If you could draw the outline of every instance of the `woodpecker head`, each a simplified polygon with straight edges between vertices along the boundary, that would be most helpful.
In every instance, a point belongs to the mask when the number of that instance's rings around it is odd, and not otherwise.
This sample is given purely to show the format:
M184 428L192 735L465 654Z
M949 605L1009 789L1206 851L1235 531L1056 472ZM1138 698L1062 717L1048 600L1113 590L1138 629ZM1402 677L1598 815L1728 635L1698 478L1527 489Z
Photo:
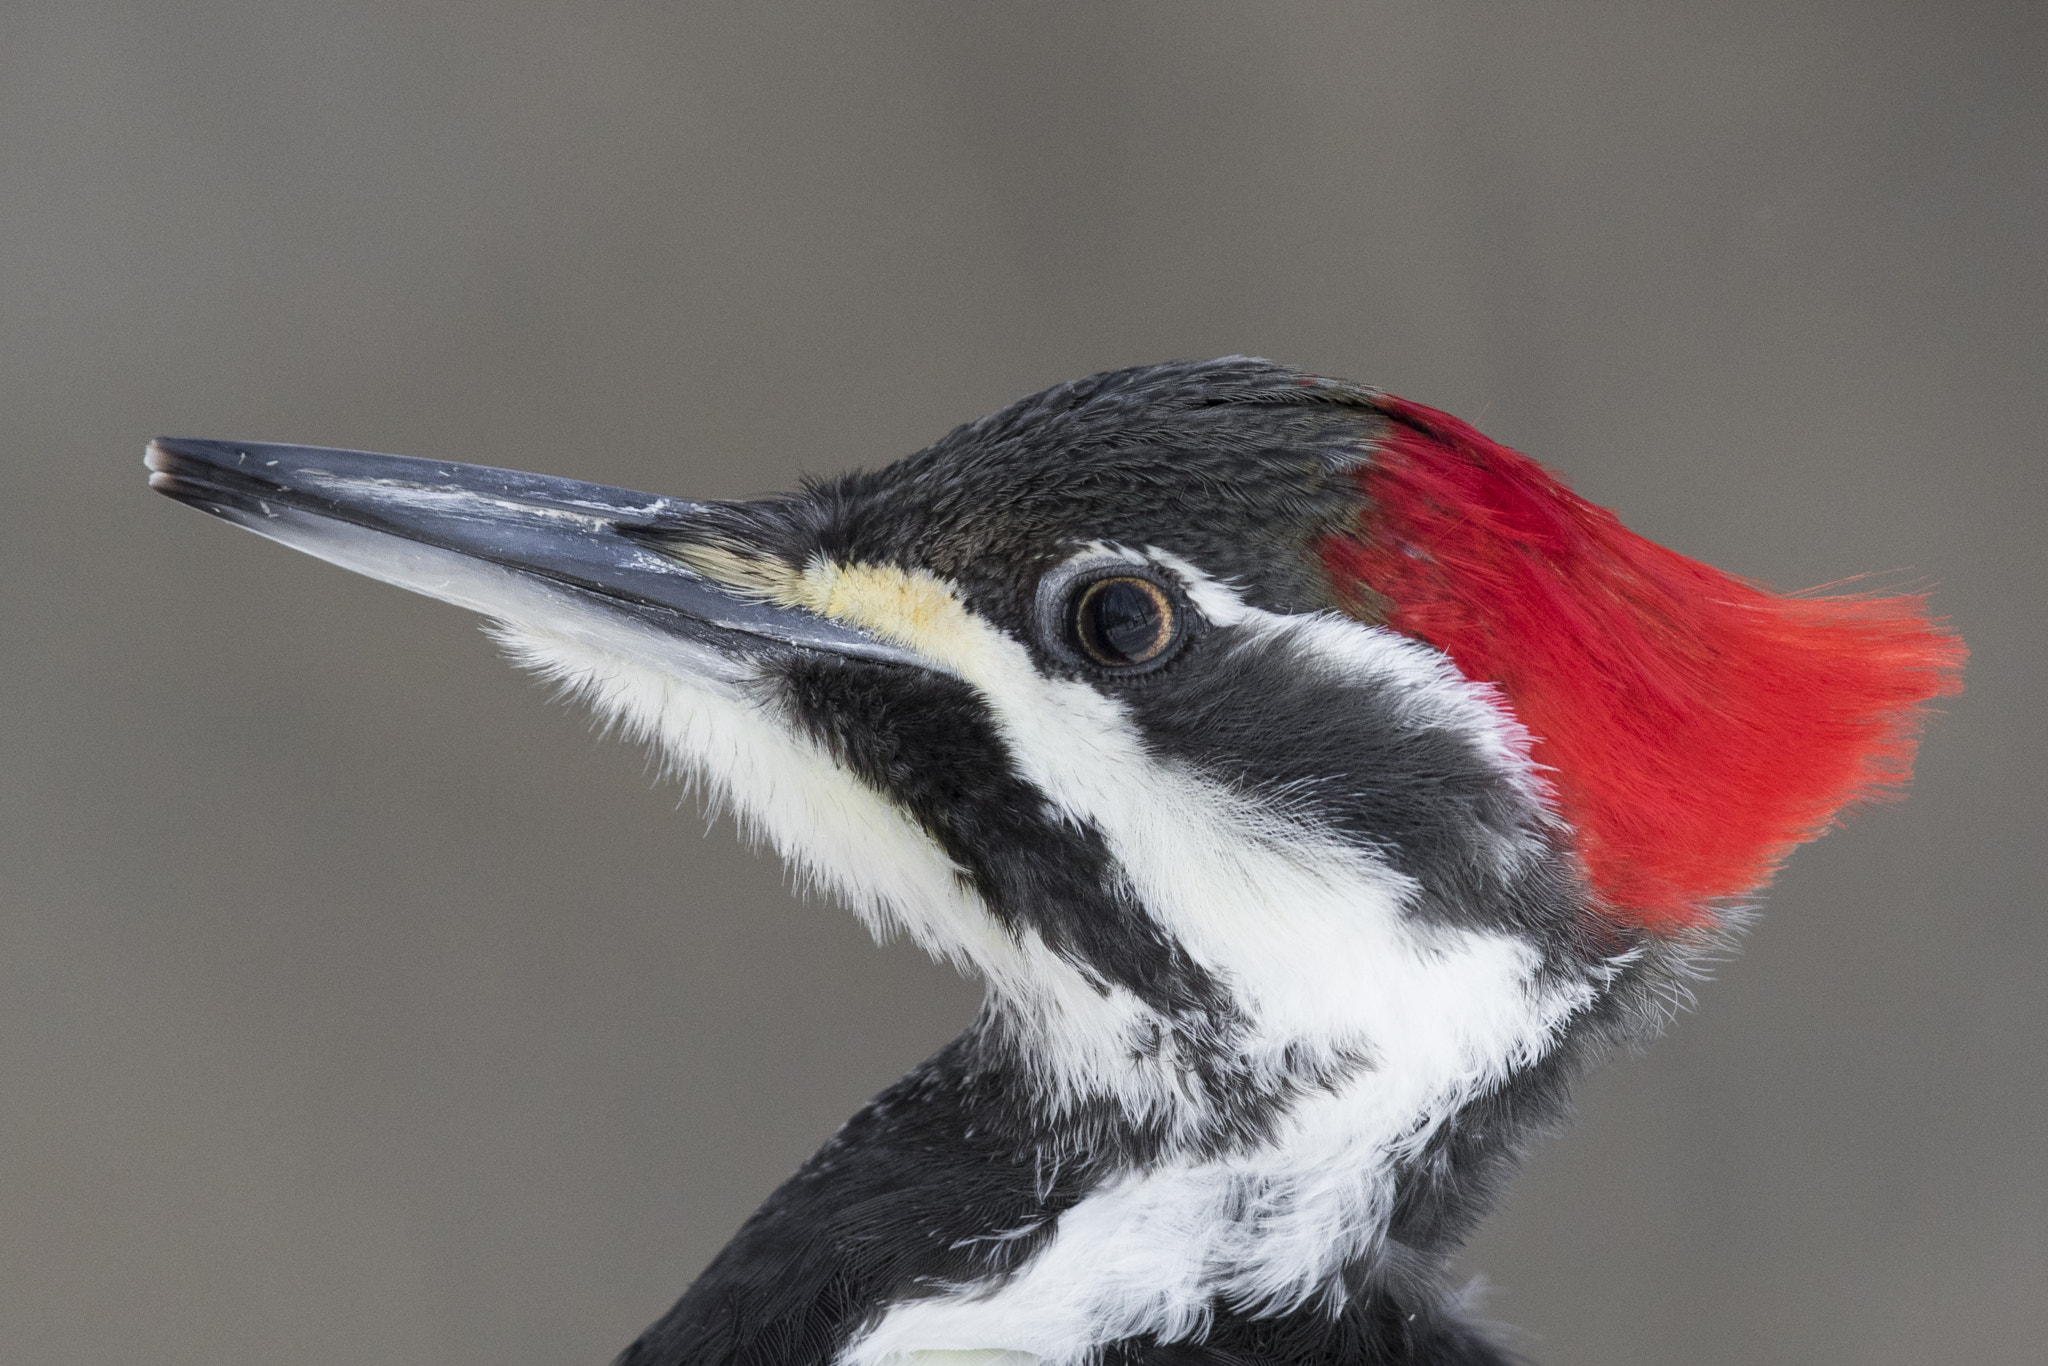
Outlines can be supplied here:
M1551 1059L1577 1028L1625 1029L1619 999L1652 996L1796 844L1905 777L1919 707L1947 689L1961 650L1910 598L1780 597L1640 539L1532 462L1439 412L1269 362L1235 357L1099 374L1022 400L885 469L816 482L788 498L699 504L496 469L288 446L159 440L148 458L160 491L333 562L484 612L510 654L648 740L879 931L900 931L987 981L986 1046L1022 1061L1033 1122L1146 1160L1259 1151L1277 1140L1372 1151L1383 1169L1424 1158L1450 1115ZM1299 1270L1239 1290L1284 1300Z

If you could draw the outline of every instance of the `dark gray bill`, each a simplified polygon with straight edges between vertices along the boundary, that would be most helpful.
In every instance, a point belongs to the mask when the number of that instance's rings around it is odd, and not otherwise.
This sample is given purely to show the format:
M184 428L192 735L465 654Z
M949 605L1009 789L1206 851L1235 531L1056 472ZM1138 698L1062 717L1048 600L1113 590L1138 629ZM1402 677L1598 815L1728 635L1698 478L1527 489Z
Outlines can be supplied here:
M733 653L768 643L906 663L923 662L910 651L803 610L766 603L738 594L639 543L634 532L687 539L697 504L619 488L492 467L319 447L158 437L145 452L152 489L262 535L370 576L508 621L553 626L590 608Z

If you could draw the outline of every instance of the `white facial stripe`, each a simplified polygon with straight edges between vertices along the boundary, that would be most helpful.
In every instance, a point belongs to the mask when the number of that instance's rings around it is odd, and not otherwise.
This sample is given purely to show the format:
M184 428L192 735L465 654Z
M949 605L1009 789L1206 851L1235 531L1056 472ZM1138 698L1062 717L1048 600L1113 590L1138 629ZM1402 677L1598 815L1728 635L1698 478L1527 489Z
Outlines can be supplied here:
M1457 731L1475 743L1494 768L1512 780L1528 798L1548 808L1553 800L1549 785L1529 756L1531 737L1494 684L1468 679L1444 654L1383 627L1370 627L1338 615L1325 613L1306 616L1271 618L1289 624L1295 640L1348 675L1366 674L1394 681L1396 695L1405 699L1418 725L1440 725Z
M649 668L532 622L500 622L491 631L514 662L561 686L630 738L657 746L677 777L704 784L713 805L732 809L746 836L769 841L803 879L828 887L881 935L900 928L935 955L965 964L968 935L985 916L961 893L953 862L897 809L752 698L745 678Z
M542 627L500 622L491 632L513 660L587 703L628 738L656 745L678 777L703 784L714 806L732 810L745 836L770 843L803 882L826 889L852 908L880 939L902 931L932 955L976 974L1050 1034L1053 1018L1068 1022L1072 1032L1117 1054L1142 1023L1142 1009L1125 991L1106 994L1034 939L1016 940L994 920L945 852L896 805L838 765L828 754L752 697L750 680L717 681L640 666Z
M882 615L897 613L896 638L929 650L983 697L1019 769L1065 817L1099 830L1144 909L1227 988L1250 1022L1243 1065L1279 1075L1283 1060L1365 1054L1373 1066L1296 1102L1267 1144L1213 1160L1174 1156L1084 1197L1027 1265L1002 1283L897 1304L842 1355L845 1366L1083 1362L1099 1344L1142 1333L1183 1338L1198 1331L1214 1303L1283 1310L1332 1291L1337 1270L1381 1237L1393 1198L1391 1172L1467 1101L1545 1051L1591 985L1541 983L1533 948L1506 935L1417 927L1403 912L1415 886L1275 794L1238 792L1147 749L1123 703L1084 681L1041 675L1024 646L966 610L944 585L882 576L838 580L837 616L883 635ZM1022 1035L1048 1106L1112 1097L1131 1115L1197 1130L1203 1103L1170 1051L1132 1048L1157 1022L1126 990L1103 991L1029 934L1015 940L997 924L940 847L885 796L856 779L755 695L761 684L711 652L672 643L658 656L633 623L545 597L510 601L517 619L498 634L519 661L556 679L703 780L804 875L845 899L880 935L899 927L935 954L980 972ZM1188 564L1151 552L1213 622L1270 636L1352 678L1393 683L1419 725L1455 725L1531 794L1540 791L1520 729L1485 688L1466 681L1438 655L1391 632L1339 618L1264 614ZM1497 857L1514 862L1532 851L1504 846ZM502 597L484 610L510 616Z
M1048 1245L1002 1285L901 1303L841 1356L845 1366L921 1361L927 1351L1007 1351L1047 1363L1084 1361L1100 1344L1148 1332L1169 1340L1197 1334L1215 1302L1282 1312L1331 1289L1344 1262L1368 1252L1386 1227L1395 1165L1419 1153L1440 1124L1515 1068L1536 1061L1595 988L1589 982L1538 986L1536 951L1509 935L1420 928L1402 914L1412 883L1278 800L1235 791L1147 751L1121 703L1081 681L1044 678L1018 643L982 624L985 639L954 657L988 703L1023 774L1071 818L1101 831L1141 904L1245 1006L1254 1024L1246 1061L1278 1070L1282 1057L1365 1049L1374 1067L1296 1103L1269 1144L1210 1162L1184 1157L1102 1188L1066 1214ZM1542 788L1527 760L1527 737L1488 688L1468 682L1438 654L1395 633L1333 616L1278 616L1247 607L1229 587L1156 550L1148 558L1177 575L1210 620L1267 634L1358 681L1393 683L1418 726L1454 726L1534 799ZM1127 1060L1116 1073L1059 1077L1063 1089L1105 1087L1136 1112L1157 1105L1156 1078ZM1503 842L1495 856L1514 865L1541 852L1534 839Z
M945 619L946 659L984 698L1020 771L1063 815L1101 831L1143 905L1202 963L1275 1026L1275 1047L1320 1034L1335 1047L1369 1038L1408 1012L1393 984L1378 981L1387 964L1429 953L1400 909L1415 890L1409 880L1273 796L1236 792L1148 751L1122 703L1084 680L1043 676L1021 643L960 607ZM1447 668L1438 654L1386 630L1330 616L1280 616L1245 607L1226 587L1155 551L1151 557L1200 591L1224 620L1295 644L1359 681L1392 680L1415 709L1417 724L1450 724L1481 741L1503 770L1521 777L1529 771L1517 727L1494 706L1490 695ZM1361 997L1389 1004L1378 1018L1361 1004L1334 1010L1334 1001ZM1088 547L1085 555L1116 553L1113 547ZM1341 1018L1350 1028L1340 1037L1331 1028Z
M1246 619L1253 610L1244 603L1237 587L1226 580L1215 579L1181 557L1155 547L1147 547L1143 558L1169 571L1182 581L1190 599L1209 621L1218 625L1235 625Z
M1245 1007L1257 1024L1248 1065L1277 1067L1284 1050L1375 1050L1426 1016L1439 988L1410 968L1443 952L1400 913L1414 889L1408 880L1272 795L1239 793L1147 751L1121 702L1080 680L1044 677L1021 644L966 610L938 580L892 573L814 575L814 586L843 588L835 614L872 629L894 611L984 697L1021 772L1068 818L1101 831L1138 901ZM349 544L303 547L356 568L513 619L500 636L517 659L576 691L632 735L657 743L679 770L703 777L714 798L731 803L749 833L767 838L801 875L837 891L879 935L900 927L930 952L985 975L1037 1049L1058 1103L1115 1095L1136 1115L1187 1106L1171 1053L1134 1061L1130 1041L1151 1034L1149 1012L1121 989L1107 995L1029 935L1021 945L995 922L941 849L898 808L757 702L734 661L494 567L322 521ZM1453 724L1482 740L1506 772L1528 774L1519 728L1434 653L1386 631L1337 618L1260 613L1186 562L1154 550L1147 557L1182 579L1216 619L1302 645L1353 677L1394 679L1422 722ZM1137 558L1137 552L1099 545L1082 553ZM1455 1040L1430 1045L1441 1062ZM488 581L462 586L457 570Z
M1257 1022L1246 1066L1277 1071L1285 1054L1322 1061L1362 1048L1377 1053L1444 998L1409 967L1442 951L1400 913L1414 889L1406 879L1272 795L1238 793L1148 752L1120 702L1082 681L1044 677L1021 644L965 609L950 590L927 574L811 570L809 592L837 618L929 648L984 697L1020 770L1066 817L1101 831L1137 899ZM534 627L507 631L503 638L521 661L571 686L634 735L657 742L680 769L697 773L804 876L838 891L879 935L900 927L929 951L984 975L1033 1050L1051 1101L1062 1108L1092 1097L1116 1097L1130 1114L1198 1122L1171 1049L1147 1053L1130 1045L1157 1033L1150 1012L1121 988L1105 993L1029 935L1018 944L962 885L952 861L902 812L754 702L720 657L649 659L635 638L596 640L581 617L565 632L552 612ZM1217 619L1303 643L1352 677L1396 678L1424 721L1450 710L1467 733L1498 734L1513 726L1431 652L1384 631L1335 618L1277 616L1247 608L1229 588L1155 549L1147 557L1181 578ZM1095 545L1082 554L1139 559L1138 552ZM1442 1064L1457 1041L1438 1038L1428 1049ZM1496 755L1513 762L1520 753L1501 740ZM1424 1062L1422 1035L1406 1045Z
M1051 1077L1089 1079L1077 1086L1048 1087L1044 1102L1061 1109L1083 1094L1101 1094L1122 1077L1135 1043L1157 1032L1153 1014L1122 987L1105 990L1033 936L1015 937L995 920L943 850L895 804L841 767L825 752L752 697L753 682L646 667L543 626L499 622L492 633L515 662L562 686L629 738L656 745L676 775L702 784L714 806L732 810L745 836L770 843L801 882L827 890L855 911L879 940L903 932L929 953L983 979ZM1166 1059L1145 1080L1142 1097L1125 1081L1135 1107L1148 1110L1169 1106L1180 1090Z
M840 1355L841 1366L896 1366L929 1351L1010 1351L1047 1365L1085 1362L1102 1344L1149 1333L1169 1342L1198 1336L1215 1304L1270 1313L1285 1313L1321 1295L1341 1295L1337 1278L1346 1261L1369 1254L1384 1231L1394 1198L1393 1171L1419 1154L1442 1122L1480 1091L1540 1056L1569 1015L1592 996L1592 985L1531 990L1531 951L1505 937L1459 935L1425 976L1446 999L1435 1028L1462 1040L1441 1055L1425 1020L1388 1050L1389 1064L1299 1103L1274 1141L1251 1152L1211 1161L1182 1160L1130 1174L1088 1196L1061 1217L1055 1236L1023 1269L998 1286L899 1303ZM1462 1008L1467 1017L1445 1031Z
M1051 1019L1072 1019L1076 1034L1115 1054L1142 1028L1144 1011L1127 993L1104 994L1035 940L1019 945L964 886L956 865L900 808L845 770L756 699L750 667L728 654L666 633L542 580L439 548L280 507L249 529L340 566L492 617L492 634L515 662L562 686L629 738L656 745L676 776L703 783L710 801L733 811L745 835L770 842L800 880L836 893L879 938L904 932L928 952L982 977L1049 1035ZM1075 1060L1081 1072L1101 1068Z

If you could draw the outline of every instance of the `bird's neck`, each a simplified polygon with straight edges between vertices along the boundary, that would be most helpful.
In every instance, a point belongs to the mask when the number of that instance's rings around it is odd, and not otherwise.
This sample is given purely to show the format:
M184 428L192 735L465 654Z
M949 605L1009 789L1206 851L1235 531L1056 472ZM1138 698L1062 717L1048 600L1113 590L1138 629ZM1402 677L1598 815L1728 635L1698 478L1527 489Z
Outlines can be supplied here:
M919 1074L920 1112L901 1119L983 1176L973 1184L941 1178L974 1196L954 1240L987 1260L977 1274L943 1273L962 1293L902 1297L845 1350L845 1366L893 1366L922 1352L997 1345L1045 1362L1082 1361L1111 1344L1293 1341L1293 1361L1340 1360L1337 1345L1364 1335L1380 1341L1379 1361L1443 1360L1435 1340L1466 1344L1453 1359L1484 1360L1447 1289L1448 1261L1512 1163L1522 1134L1561 1103L1552 1046L1482 1081L1470 1073L1432 1077L1364 1048L1290 1060L1240 1056L1185 1067L1179 1113L1128 1107L1116 1095L1046 1106L1043 1063L1019 1048L996 1012ZM1004 1199L991 1201L995 1170L1006 1171Z
M1351 1070L1293 1082L1269 1107L1247 1106L1198 1134L1104 1096L1049 1105L1043 1067L1002 1010L987 1011L973 1028L863 1109L759 1211L679 1304L621 1362L773 1361L907 1366L942 1352L1011 1352L1008 1363L1177 1361L1167 1344L1203 1343L1219 1362L1484 1362L1505 1361L1463 1318L1446 1263L1512 1164L1527 1131L1556 1117L1564 1078L1603 1032L1603 1007L1593 1002L1557 1023L1547 1046L1482 1083L1447 1084L1423 1104L1387 1078L1387 1059L1358 1058ZM807 1342L809 1355L759 1355L767 1342ZM1198 1097L1214 1080L1189 1072L1186 1093Z

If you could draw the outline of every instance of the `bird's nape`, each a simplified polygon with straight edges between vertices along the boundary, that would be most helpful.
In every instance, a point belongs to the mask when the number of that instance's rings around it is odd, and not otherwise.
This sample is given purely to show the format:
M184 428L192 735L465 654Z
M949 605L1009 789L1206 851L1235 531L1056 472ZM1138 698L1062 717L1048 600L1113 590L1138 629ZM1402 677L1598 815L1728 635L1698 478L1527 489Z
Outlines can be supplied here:
M869 1366L921 1363L1490 1363L1509 1359L1467 1316L1445 1268L1534 1133L1561 1116L1570 1080L1617 1041L1654 1033L1678 981L1790 846L1905 774L1919 709L1951 686L1962 650L1913 600L1778 597L1636 537L1529 461L1432 410L1269 362L1238 357L1110 372L1030 396L893 465L758 502L694 503L506 470L301 447L162 440L150 449L154 487L321 558L484 612L515 659L558 680L721 794L749 825L881 931L900 930L986 982L985 1007L968 1031L862 1110L766 1204L622 1362Z

